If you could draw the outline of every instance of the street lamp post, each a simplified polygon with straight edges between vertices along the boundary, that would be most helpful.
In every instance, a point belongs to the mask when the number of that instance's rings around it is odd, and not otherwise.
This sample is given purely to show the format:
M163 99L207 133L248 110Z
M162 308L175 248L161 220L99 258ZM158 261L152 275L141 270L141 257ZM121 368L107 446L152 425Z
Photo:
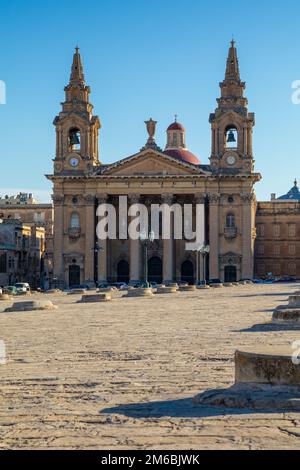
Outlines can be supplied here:
M210 252L210 246L208 245L203 245L199 250L199 252L198 252L202 257L203 278L203 283L205 286L207 282L206 279L206 259Z
M94 247L92 250L94 253L94 264L95 268L94 273L94 281L97 287L98 277L99 268L98 261L98 255L102 250L103 252L103 246L102 248L97 240Z
M147 236L146 232L142 232L140 235L140 240L144 249L144 284L145 288L149 288L150 286L148 280L148 250L150 246L154 241L155 239L155 235L153 231L150 231L148 235Z

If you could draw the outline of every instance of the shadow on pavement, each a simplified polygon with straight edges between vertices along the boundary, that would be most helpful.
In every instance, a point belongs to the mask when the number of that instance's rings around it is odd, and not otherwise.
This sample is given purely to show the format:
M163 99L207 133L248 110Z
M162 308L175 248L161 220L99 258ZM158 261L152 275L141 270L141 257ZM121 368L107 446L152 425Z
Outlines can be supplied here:
M103 409L100 413L109 414L117 414L126 416L132 418L140 419L175 418L200 418L224 416L258 414L265 413L269 414L273 411L262 411L246 409L234 409L214 407L208 407L203 405L199 405L193 402L192 398L188 399L174 400L169 401L141 403L122 405L110 408ZM217 390L212 390L212 392L223 392L219 389Z

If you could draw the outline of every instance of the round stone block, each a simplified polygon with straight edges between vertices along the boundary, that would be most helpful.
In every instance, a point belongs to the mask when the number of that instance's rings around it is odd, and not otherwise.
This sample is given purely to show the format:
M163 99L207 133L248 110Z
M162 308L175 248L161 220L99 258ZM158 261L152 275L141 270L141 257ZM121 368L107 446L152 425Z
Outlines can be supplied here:
M293 350L291 346L286 348L262 348L255 351L236 351L235 358L235 371L236 383L247 383L262 384L277 385L296 386L300 388L300 365L293 364Z
M12 299L10 298L12 297L7 294L1 294L0 297L0 301L6 301Z
M198 289L202 290L206 290L210 289L210 286L208 285L201 285L197 287Z
M273 314L272 321L273 323L284 324L291 324L295 323L296 324L298 323L300 326L300 308L287 308L285 309L279 309L275 310Z
M55 310L58 308L50 301L25 301L23 302L18 302L14 303L12 307L5 310L5 312L17 312L36 311Z
M211 284L211 286L209 287L214 288L223 288L224 287L222 283L217 283L219 284Z
M231 283L224 283L224 285L223 283L224 287L228 288L229 287L233 287L233 284Z
M240 283L238 282L234 282L231 284L235 287L239 287L240 285Z
M181 286L179 289L180 292L195 292L196 290L196 286L194 285L190 285L186 286Z
M112 300L112 294L107 292L108 293L100 293L93 295L83 295L81 301L78 302L82 303L93 303L104 302L108 302Z
M129 298L138 297L147 297L149 298L154 296L152 288L139 288L135 289L130 289L125 297L131 297Z
M72 291L67 294L69 295L82 295L86 294L86 290L84 289L72 289L74 290L70 290Z
M178 287L174 286L169 286L165 287L159 287L157 290L157 294L177 294L178 292Z

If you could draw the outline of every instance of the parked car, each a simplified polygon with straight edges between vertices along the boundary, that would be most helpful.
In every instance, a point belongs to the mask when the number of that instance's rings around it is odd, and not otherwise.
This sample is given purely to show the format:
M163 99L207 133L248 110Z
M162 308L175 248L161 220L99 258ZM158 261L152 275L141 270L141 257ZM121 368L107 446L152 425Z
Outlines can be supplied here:
M125 291L129 289L129 288L128 284L125 284L125 283L120 287L120 291Z
M3 289L3 293L5 294L12 295L17 295L17 288L14 286L5 286Z
M109 283L107 282L97 282L96 285L96 287L100 289L104 289L109 287Z
M114 287L118 289L118 290L122 290L120 289L124 286L128 287L126 283L124 282L115 282L117 283L113 283L112 282L111 287Z
M30 292L30 287L28 283L16 283L15 286L16 289L19 294Z
M179 287L187 287L188 285L188 283L184 281L179 281L178 283Z
M157 282L151 282L150 285L151 288L156 289L158 288L158 286Z
M297 282L296 278L289 276L284 276L280 278L279 278L274 281L276 283L292 283Z

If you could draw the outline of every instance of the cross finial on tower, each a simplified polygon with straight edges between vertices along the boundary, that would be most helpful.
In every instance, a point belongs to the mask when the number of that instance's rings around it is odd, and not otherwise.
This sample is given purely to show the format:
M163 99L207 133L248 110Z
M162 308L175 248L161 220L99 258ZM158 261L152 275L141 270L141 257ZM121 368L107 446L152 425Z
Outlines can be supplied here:
M235 38L232 38L231 43L231 47L234 48L236 43L237 42L233 39Z
M176 115L175 113L175 121L177 124L178 117L177 113Z
M296 187L298 186L298 182L297 179L295 179L294 184L295 188Z

